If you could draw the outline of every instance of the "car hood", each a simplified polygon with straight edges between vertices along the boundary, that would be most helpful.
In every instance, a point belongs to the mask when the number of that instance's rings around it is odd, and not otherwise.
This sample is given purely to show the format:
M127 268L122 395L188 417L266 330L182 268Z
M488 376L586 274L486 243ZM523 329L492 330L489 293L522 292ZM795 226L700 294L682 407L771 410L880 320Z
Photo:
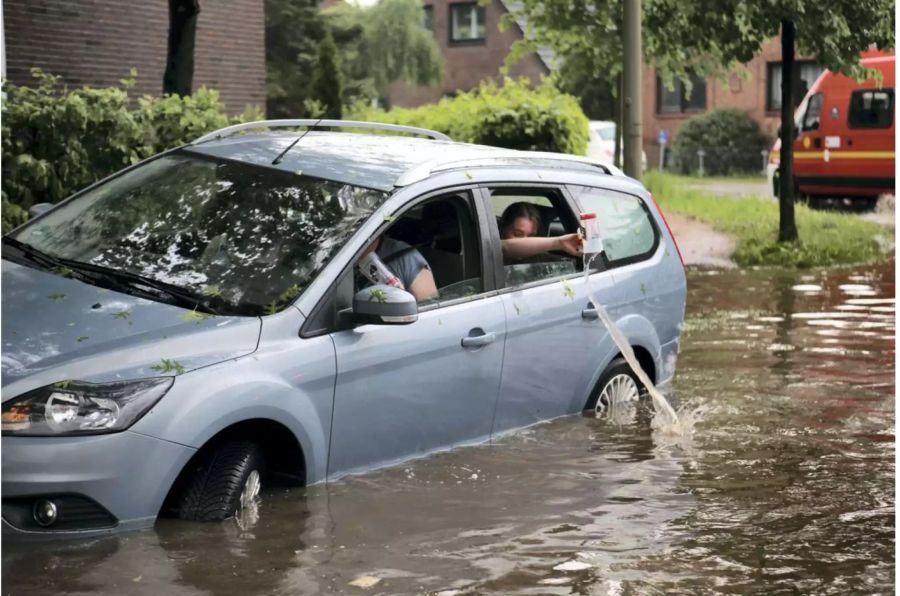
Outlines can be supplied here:
M2 260L2 383L4 400L31 389L64 380L111 381L176 374L251 353L258 344L261 322L258 317L204 316L182 308L96 287L85 283Z

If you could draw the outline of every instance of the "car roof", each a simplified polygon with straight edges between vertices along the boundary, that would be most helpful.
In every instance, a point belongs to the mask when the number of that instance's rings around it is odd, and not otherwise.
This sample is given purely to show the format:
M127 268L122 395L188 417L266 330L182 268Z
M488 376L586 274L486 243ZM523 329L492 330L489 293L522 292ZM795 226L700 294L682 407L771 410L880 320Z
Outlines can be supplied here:
M241 135L188 146L187 150L211 156L244 162L385 191L394 189L396 180L405 172L424 163L442 160L468 159L502 153L502 149L486 146L403 136L332 132L309 131L283 158L279 164L273 166L272 161L303 133L297 132L277 132Z
M399 186L406 185L428 177L434 171L487 165L513 167L550 167L579 170L603 168L582 157L568 155L509 150L490 146L405 136L313 131L301 132L274 131L262 133L237 135L198 142L186 147L185 151L307 175L388 192ZM301 139L284 156L277 165L271 162L302 135ZM606 167L604 173L617 174Z

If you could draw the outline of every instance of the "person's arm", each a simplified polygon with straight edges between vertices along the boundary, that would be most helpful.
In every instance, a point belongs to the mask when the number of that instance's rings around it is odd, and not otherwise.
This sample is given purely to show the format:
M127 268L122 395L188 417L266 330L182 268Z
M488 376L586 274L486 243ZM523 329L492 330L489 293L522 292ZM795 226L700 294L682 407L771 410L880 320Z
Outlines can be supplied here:
M501 241L503 255L507 258L520 259L529 257L550 251L561 250L575 257L582 255L581 237L575 232L567 235L552 237L537 237L515 238L506 239Z
M415 297L417 301L421 301L435 297L438 293L432 271L427 267L420 270L407 290Z

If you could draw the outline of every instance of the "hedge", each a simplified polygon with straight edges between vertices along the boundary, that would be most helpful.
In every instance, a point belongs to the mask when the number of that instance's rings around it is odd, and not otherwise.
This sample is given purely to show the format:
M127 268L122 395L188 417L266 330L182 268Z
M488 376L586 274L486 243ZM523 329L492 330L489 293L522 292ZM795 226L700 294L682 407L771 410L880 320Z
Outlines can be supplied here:
M422 127L448 134L455 141L483 144L522 150L550 151L584 155L587 147L588 135L588 121L575 97L562 93L546 81L534 89L526 79L514 80L507 78L501 87L492 82L485 82L477 89L439 102L414 108L396 108L389 111L358 105L352 109L348 119L373 121Z
M123 80L121 88L99 88L85 87L70 89L63 85L60 77L33 68L34 86L5 85L6 97L2 110L2 232L6 233L26 219L28 208L35 203L59 201L91 183L153 154L185 143L209 131L257 116L257 112L249 110L242 116L230 117L225 114L217 91L202 87L190 96L141 97L135 106L129 99L128 90L133 84L133 80Z
M757 173L762 169L761 151L769 148L771 141L761 130L757 122L745 112L737 109L719 109L691 118L679 129L672 146L672 158L676 172L687 174L699 172L699 158L697 152L702 149L705 153L703 159L703 173L707 175L727 175Z

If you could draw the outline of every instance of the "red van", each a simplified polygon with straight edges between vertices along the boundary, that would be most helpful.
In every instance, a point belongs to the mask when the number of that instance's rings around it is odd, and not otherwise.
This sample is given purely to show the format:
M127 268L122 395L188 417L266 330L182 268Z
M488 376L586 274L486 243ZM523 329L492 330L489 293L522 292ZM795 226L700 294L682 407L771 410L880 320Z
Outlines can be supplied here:
M811 203L821 198L847 198L866 205L874 205L879 194L895 194L895 133L894 110L895 60L894 52L867 51L863 53L861 62L865 67L879 70L884 78L879 85L873 78L858 83L851 78L826 70L820 75L794 113L797 134L794 144L794 180L798 198L809 198ZM777 170L780 156L780 140L777 140L770 153L768 169L770 187L777 198L779 186Z

